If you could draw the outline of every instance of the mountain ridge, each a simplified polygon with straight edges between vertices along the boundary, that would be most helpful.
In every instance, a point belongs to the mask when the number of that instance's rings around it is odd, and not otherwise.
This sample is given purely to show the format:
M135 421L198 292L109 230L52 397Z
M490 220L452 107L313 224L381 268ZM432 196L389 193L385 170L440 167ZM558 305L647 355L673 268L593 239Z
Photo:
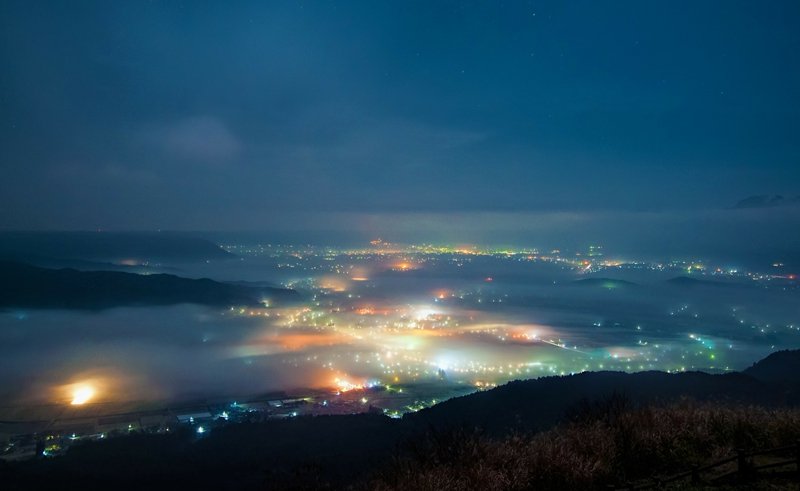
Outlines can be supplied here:
M0 235L0 259L30 262L62 260L67 261L119 262L130 261L141 263L158 261L189 262L232 259L236 256L226 251L213 242L191 234L171 232L89 232L83 231L49 232L2 231Z
M759 208L769 208L787 206L800 206L800 196L790 197L787 198L781 195L754 195L740 200L732 207L736 209Z
M0 308L80 309L95 310L122 306L167 305L190 303L214 306L233 305L259 306L264 299L291 300L299 295L293 290L265 287L255 288L215 281L207 278L191 279L163 273L143 275L116 271L79 271L71 268L49 269L18 262L0 260Z

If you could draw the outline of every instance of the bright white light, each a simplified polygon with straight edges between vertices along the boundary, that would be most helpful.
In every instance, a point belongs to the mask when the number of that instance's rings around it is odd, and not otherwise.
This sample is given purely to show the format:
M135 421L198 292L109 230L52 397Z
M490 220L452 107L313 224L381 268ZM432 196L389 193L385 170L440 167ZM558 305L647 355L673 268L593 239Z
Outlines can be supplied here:
M418 320L423 320L427 318L432 315L439 314L436 310L427 306L415 307L415 318Z
M197 431L198 434L202 434L205 433L205 428L203 426L199 426L196 431Z

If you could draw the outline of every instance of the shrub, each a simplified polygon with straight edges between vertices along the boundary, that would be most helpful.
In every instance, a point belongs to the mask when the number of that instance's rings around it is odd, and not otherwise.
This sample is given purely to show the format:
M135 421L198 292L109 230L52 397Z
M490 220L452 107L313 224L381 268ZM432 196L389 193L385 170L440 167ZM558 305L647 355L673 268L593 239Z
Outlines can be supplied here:
M478 431L463 428L447 432L431 432L425 437L415 441L367 484L370 488L388 491L414 489L436 491L470 489L500 490L531 489L600 489L610 484L684 471L694 464L701 464L731 455L737 448L756 449L793 444L800 436L800 411L792 409L769 409L758 407L733 407L709 404L697 404L687 401L665 407L650 406L635 408L615 394L611 399L597 403L583 403L569 414L567 422L551 430L532 435L517 434L501 439L493 439Z

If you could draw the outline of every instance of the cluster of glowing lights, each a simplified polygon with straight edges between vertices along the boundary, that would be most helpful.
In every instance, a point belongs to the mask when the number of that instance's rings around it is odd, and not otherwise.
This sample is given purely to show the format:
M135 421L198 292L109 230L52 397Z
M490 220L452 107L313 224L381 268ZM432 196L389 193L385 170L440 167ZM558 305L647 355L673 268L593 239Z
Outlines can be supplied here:
M368 315L374 315L375 313L375 309L371 307L359 307L361 308L357 308L354 312L358 315L363 315L361 316Z
M355 383L345 379L340 378L336 378L334 382L337 389L337 392L342 393L353 391L360 391L374 388L383 385L380 381L376 380L372 380L361 383Z
M552 261L565 264L576 273L593 272L627 263L609 259L564 257L556 250L549 256L519 252L462 248L429 251L430 247L396 251L355 250L343 253L348 261L372 260L378 263L371 267L337 262L331 272L309 280L309 286L325 290L315 292L312 308L269 309L274 320L267 325L267 334L253 341L247 356L264 355L292 351L291 363L320 363L327 373L314 379L314 387L344 392L369 390L367 377L381 377L385 383L398 382L400 374L409 383L426 376L468 383L481 390L518 376L574 373L594 369L642 370L666 367L672 369L677 361L683 371L701 357L712 360L721 358L711 350L715 347L707 338L696 338L699 346L668 356L659 345L642 339L642 326L630 326L636 333L635 346L585 346L580 338L567 341L561 338L562 333L547 325L529 324L508 324L502 314L473 308L475 304L504 302L509 296L498 293L498 276L470 275L471 285L438 285L423 292L426 303L416 304L414 299L402 297L402 304L383 298L379 289L384 283L404 275L382 276L387 269L400 272L454 263L460 266L471 258L429 258L424 254L447 253L519 256L516 260ZM679 269L702 272L705 266L693 261L650 265L652 270ZM610 289L619 288L620 282L602 281L600 287ZM315 352L310 348L333 346L337 350ZM530 345L530 349L500 347L507 345ZM378 240L371 245L384 248L385 242ZM685 306L670 314L675 316L689 308ZM545 355L544 361L531 361L534 356ZM371 281L375 284L355 285L358 281ZM341 376L331 384L332 372ZM597 321L592 327L604 327L604 322ZM442 358L443 346L449 355ZM347 291L348 295L328 295Z
M336 378L334 382L339 392L347 392L357 390L363 390L367 387L363 384L354 383L344 379Z
M410 271L418 268L417 264L407 261L402 261L392 265L392 270L401 272Z

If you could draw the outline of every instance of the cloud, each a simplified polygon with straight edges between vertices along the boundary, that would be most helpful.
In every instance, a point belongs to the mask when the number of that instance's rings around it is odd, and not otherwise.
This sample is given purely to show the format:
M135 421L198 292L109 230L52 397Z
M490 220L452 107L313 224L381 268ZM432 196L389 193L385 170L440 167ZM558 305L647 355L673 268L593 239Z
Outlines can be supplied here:
M157 146L173 159L184 162L211 164L221 164L235 159L242 152L242 144L235 134L222 122L216 118L207 116L182 119L175 123L147 131L147 139Z
M388 166L404 169L417 168L458 157L471 146L486 139L486 135L475 131L432 125L422 122L403 120L368 120L346 132L333 148L326 148L324 152L341 162L357 167Z

